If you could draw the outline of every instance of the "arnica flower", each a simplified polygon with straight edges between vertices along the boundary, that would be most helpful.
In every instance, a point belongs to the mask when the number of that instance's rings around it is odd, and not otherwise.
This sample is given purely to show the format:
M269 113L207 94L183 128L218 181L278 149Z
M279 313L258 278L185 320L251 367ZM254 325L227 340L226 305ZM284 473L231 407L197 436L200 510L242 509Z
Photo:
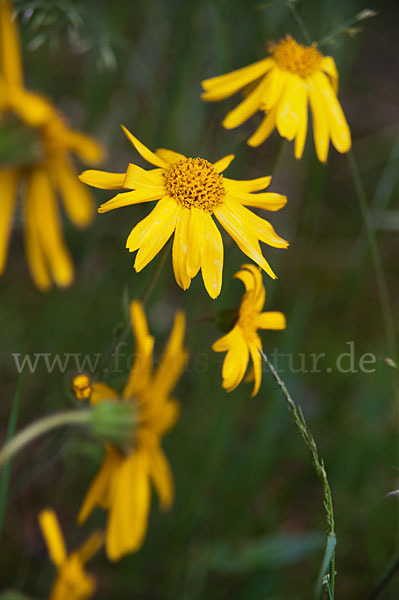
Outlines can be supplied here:
M42 290L50 288L53 280L60 287L68 286L73 281L74 271L71 257L63 239L61 219L56 197L58 191L61 195L65 211L74 225L80 228L86 227L94 217L94 205L90 194L78 180L69 153L74 152L83 160L92 163L98 162L102 154L100 146L91 138L69 128L60 114L47 99L24 88L18 33L8 0L0 0L0 125L16 128L31 135L32 152L22 159L0 166L0 185L2 192L0 207L0 275L5 266L13 218L18 194L23 192L22 204L27 258L32 277L36 285Z
M259 241L278 248L286 248L289 243L277 235L271 224L245 207L249 206L275 211L285 206L286 196L274 193L252 193L265 189L271 181L271 176L245 181L238 181L226 178L222 174L235 156L229 155L212 164L203 158L187 158L183 155L166 149L158 149L154 154L123 127L126 135L143 158L156 167L147 171L133 164L129 164L126 174L105 173L100 171L86 171L79 177L82 181L92 186L105 189L116 189L123 188L133 190L118 195L98 208L101 214L120 207L151 201L158 201L151 213L134 227L127 240L126 247L132 252L138 250L134 265L137 272L142 270L155 256L174 233L172 257L175 278L181 288L188 289L192 280L201 269L205 287L211 297L216 298L221 291L223 262L223 244L220 232L213 219L213 215L246 255L266 271L272 278L276 277L262 254Z
M162 508L168 509L173 501L174 487L170 466L161 447L161 438L174 424L178 417L178 404L169 397L187 361L187 353L183 347L185 320L183 313L178 313L163 356L156 371L152 372L152 355L154 339L149 333L145 315L140 303L134 300L130 307L131 321L136 344L134 362L121 398L114 389L101 382L94 382L91 398L92 404L107 400L134 404L139 412L139 423L135 428L133 442L123 447L109 443L105 444L106 454L101 467L91 485L78 515L78 522L83 523L97 504L108 511L106 538L106 553L111 560L117 560L127 553L135 551L141 546L146 532L150 502L150 480L155 487Z
M57 575L48 600L86 600L90 598L94 595L96 587L94 577L87 573L84 568L86 563L99 549L103 545L104 539L103 533L99 531L93 533L83 545L77 550L68 555L66 549L62 534L55 512L51 508L41 512L39 516L39 523L48 548L49 555L57 570Z
M330 139L337 150L342 153L349 151L351 144L350 130L337 97L338 85L338 72L333 58L322 54L318 49L316 43L310 46L303 46L298 43L289 34L278 43L269 45L271 56L236 71L203 81L202 85L205 91L202 95L203 100L216 101L229 97L249 85L245 99L227 115L223 122L224 128L231 129L242 124L259 110L264 111L265 115L257 130L248 140L249 145L255 147L263 143L276 128L281 136L291 141L295 138L295 157L299 160L302 156L307 133L308 119L308 100L313 114L313 132L317 156L321 162L326 162L329 148Z
M262 343L257 329L281 330L286 328L286 318L280 311L261 312L265 302L265 289L263 285L261 270L250 264L243 264L242 269L233 276L243 282L246 290L240 306L236 320L231 331L214 343L212 347L215 352L227 352L222 368L223 388L229 392L237 387L245 375L250 357L252 358L253 367L254 385L252 396L256 395L260 386L262 375L261 356L259 351L262 350Z

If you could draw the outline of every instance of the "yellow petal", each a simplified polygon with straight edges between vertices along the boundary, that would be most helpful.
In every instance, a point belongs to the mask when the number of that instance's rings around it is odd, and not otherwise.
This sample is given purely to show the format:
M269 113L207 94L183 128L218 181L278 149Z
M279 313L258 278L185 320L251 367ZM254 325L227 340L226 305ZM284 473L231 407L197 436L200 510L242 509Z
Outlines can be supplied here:
M118 394L113 388L106 384L102 382L96 381L98 382L93 382L92 386L92 390L90 398L90 404L94 405L102 401L114 400L118 398Z
M189 247L187 253L187 272L190 278L194 278L201 267L206 237L205 239L206 232L205 231L206 215L204 210L194 207L190 209L190 213L188 221L188 228L187 239Z
M150 457L150 461L149 465L150 469L150 475L152 479L158 495L160 504L163 509L168 509L172 505L174 494L174 487L173 478L170 466L161 448L157 447L151 448Z
M323 99L332 142L336 149L342 153L349 151L351 144L351 134L345 117L339 102L332 88L329 80L324 73L318 72L313 77L314 84L318 89Z
M329 147L329 129L325 105L322 97L317 85L317 80L315 81L313 76L308 78L309 94L310 106L311 106L313 122L313 133L317 156L321 162L325 163L327 159Z
M231 204L226 200L223 205L214 212L217 219L237 244L244 254L253 260L262 268L275 280L276 276L262 254L258 240L246 222L244 223L237 212L235 205L231 206Z
M134 136L122 125L122 128L126 136L136 149L143 158L148 162L158 167L164 168L168 168L168 163L151 151Z
M101 171L93 170L86 170L79 175L79 180L93 187L104 189L122 189L125 179L125 173L109 173Z
M290 73L283 71L276 66L275 66L267 76L266 79L266 84L262 94L262 108L267 111L271 110L275 105L279 104L285 90L287 83L290 78Z
M25 226L24 230L26 251L28 263L32 278L39 289L46 292L51 286L51 280L49 270L45 258L40 235L39 228L36 221L36 214L34 203L34 198L25 197Z
M187 237L188 233L188 224L190 216L190 209L180 206L177 214L176 227L173 244L172 255L173 268L176 281L181 288L185 290L189 288L191 281L191 279L187 271L187 254L189 245Z
M135 342L135 347L134 360L131 367L128 379L123 392L124 398L130 398L136 395L141 391L146 389L150 378L152 367L152 355L154 342L154 338L150 335L146 317L142 304L138 301L133 301L130 305L130 319Z
M333 58L329 56L326 56L322 58L320 67L330 78L333 89L336 95L338 91L338 73L337 68L335 62Z
M159 236L163 237L166 233L170 231L164 244L169 238L175 227L177 213L178 207L175 201L167 196L160 200L149 214L133 228L127 240L126 245L130 252L135 251L145 244L148 244L153 237L155 242Z
M275 231L271 224L243 206L238 203L233 199L229 198L228 202L238 217L245 226L250 231L261 241L273 247L280 248L286 248L289 246L289 242L279 236Z
M157 150L156 148L155 154L161 158L161 159L170 164L177 162L181 160L185 160L186 158L183 154L177 153L177 152L162 148L158 148Z
M252 136L247 140L247 144L252 147L256 147L263 143L271 134L275 127L276 123L277 103L265 116L258 128Z
M222 238L220 232L209 213L204 213L205 221L205 242L202 259L202 275L205 287L209 295L214 299L220 294L222 283L223 265L224 251Z
M165 349L160 363L154 376L152 386L152 394L154 399L162 396L167 397L173 389L187 361L188 355L187 351L183 348L185 331L185 316L183 312L178 312L175 316L174 324Z
M236 200L242 205L260 208L266 210L273 211L277 211L284 207L287 202L287 197L276 193L260 193L254 194L242 192L232 189L234 190L228 192L228 195Z
M158 190L151 190L143 189L120 193L110 200L103 204L98 208L98 212L102 214L118 208L141 203L157 200L161 198L164 193L163 187Z
M262 190L267 188L270 184L271 180L271 176L266 176L260 178L249 180L235 180L223 177L223 184L227 191L232 192L248 193Z
M12 221L16 198L18 178L18 171L15 169L0 169L0 187L1 191L0 214L0 276L2 273L5 266L9 241L12 227Z
M219 76L202 81L202 87L206 90L201 97L207 101L213 101L220 100L232 95L249 83L257 79L274 66L274 60L268 57L250 65L224 75Z
M219 173L223 172L230 164L235 157L235 154L231 154L224 157L215 163L213 164L213 168Z
M125 459L118 475L113 492L113 500L107 525L106 542L106 550L109 559L113 561L119 560L123 555L136 550L141 546L146 532L150 502L149 467L147 453L136 451Z
M94 214L94 205L92 197L87 188L80 183L72 167L66 158L61 155L53 160L51 164L51 171L61 192L66 212L73 223L78 227L86 227L92 221Z
M23 83L22 64L20 53L20 47L19 36L15 16L13 16L10 2L7 0L0 0L0 74L6 81L9 85L17 87L22 87Z
M294 138L297 132L299 123L298 107L297 102L297 95L303 93L303 82L299 76L287 74L287 80L284 91L278 103L276 115L276 126L281 136L291 140Z
M90 163L95 164L99 162L103 159L104 153L102 146L93 138L85 134L65 127L62 134L63 141L67 148L77 154L81 160Z
M138 189L159 190L160 188L164 188L164 169L154 169L147 171L133 164L129 164L125 177L123 187L130 189Z
M223 121L222 125L227 129L231 129L237 127L247 120L260 109L262 93L265 86L265 81L264 79L259 82L255 88L236 108L229 112Z
M90 486L79 512L77 519L79 525L83 523L97 505L105 509L110 507L110 493L113 483L113 479L117 477L122 464L123 464L124 458L122 454L110 445L107 445L107 452L99 471Z
M42 533L45 539L51 561L59 568L65 561L67 557L67 553L63 537L55 512L50 509L45 509L39 515L39 522Z
M104 533L101 531L94 531L90 536L82 545L75 554L78 556L79 560L83 565L95 555L104 543Z
M238 327L234 327L231 333L230 342L230 348L227 353L222 366L222 376L223 380L222 384L224 389L229 392L236 388L242 380L248 365L249 355L248 346L243 337Z
M283 313L275 311L270 311L259 314L256 318L256 327L261 329L278 330L282 330L286 328L286 319Z
M295 157L299 160L302 156L303 152L307 134L308 120L308 93L306 84L302 80L302 84L297 90L297 97L296 102L298 118L298 128L295 141Z
M256 337L257 343L252 343L249 345L249 349L251 356L253 365L254 379L254 387L251 396L255 396L258 392L260 387L262 376L262 367L261 356L259 351L262 347L261 341L257 335Z
M68 251L62 237L60 219L56 203L56 199L47 174L44 169L37 168L33 170L27 183L26 196L27 203L30 204L35 215L36 225L41 246L53 278L57 285L62 287L70 285L73 279L73 265Z

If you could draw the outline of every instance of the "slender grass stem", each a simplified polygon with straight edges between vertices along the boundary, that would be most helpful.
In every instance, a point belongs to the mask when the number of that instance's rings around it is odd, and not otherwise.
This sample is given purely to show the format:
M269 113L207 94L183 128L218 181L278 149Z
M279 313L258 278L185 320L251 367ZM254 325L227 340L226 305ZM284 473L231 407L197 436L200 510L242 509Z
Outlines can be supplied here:
M315 592L315 597L319 598L323 588L323 582L325 574L329 568L329 575L328 582L331 588L332 595L334 594L335 584L335 546L336 542L334 514L332 496L326 470L323 461L319 456L316 443L303 415L301 408L296 406L285 384L268 358L266 354L261 351L260 352L263 359L281 390L286 400L295 424L299 431L301 436L309 448L314 468L323 488L323 503L325 508L328 531L327 545L322 568Z
M72 425L86 425L92 420L92 409L65 411L47 416L29 425L6 443L0 452L0 468L12 457L20 450L36 438L59 426Z
M365 9L342 23L337 27L329 32L318 41L318 47L326 44L340 34L345 32L353 25L365 19L376 16L377 12L369 9Z
M348 162L363 219L369 245L377 284L386 339L387 351L396 364L398 363L395 336L395 325L389 295L388 288L385 277L380 253L375 231L371 219L366 194L356 160L352 151L348 152Z
M291 11L294 18L298 25L307 44L311 45L313 41L311 37L304 21L298 11L296 7L296 0L288 0L288 6Z

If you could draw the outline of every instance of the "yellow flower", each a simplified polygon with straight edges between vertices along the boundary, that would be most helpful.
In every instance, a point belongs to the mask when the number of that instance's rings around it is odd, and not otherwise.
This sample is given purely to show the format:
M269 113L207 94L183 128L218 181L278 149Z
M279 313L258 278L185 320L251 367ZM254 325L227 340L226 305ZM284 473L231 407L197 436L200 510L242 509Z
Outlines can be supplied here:
M139 413L139 424L134 433L134 443L129 447L120 448L112 444L105 444L106 453L102 466L91 485L78 515L78 523L84 522L97 504L109 511L106 536L106 551L110 560L117 560L125 554L136 550L141 546L146 532L150 502L150 480L154 484L162 508L168 509L173 501L174 489L170 466L161 447L161 438L174 424L178 417L178 404L169 397L187 361L187 353L183 347L185 320L183 313L178 313L164 353L156 372L152 372L152 354L154 339L149 333L144 312L140 303L134 300L130 308L132 328L136 342L135 357L122 397L118 398L116 391L104 383L94 382L91 398L92 405L104 400L111 400L134 403Z
M172 257L175 278L180 287L186 290L200 269L206 289L212 298L216 298L221 291L223 262L223 244L220 232L213 219L213 215L230 235L245 254L260 266L272 277L276 277L263 256L259 240L274 247L286 248L289 243L278 236L269 222L260 218L244 206L249 206L275 211L286 205L286 197L275 193L251 193L265 189L272 179L268 177L245 181L238 181L226 178L221 174L235 157L230 154L213 164L202 158L187 158L181 154L165 149L158 149L154 154L123 127L125 133L142 157L157 168L147 171L133 164L129 164L126 174L107 173L99 171L86 171L79 177L82 181L95 187L106 189L117 189L122 188L134 190L117 195L98 209L102 213L124 206L151 201L158 201L151 213L134 227L127 240L126 246L130 252L138 250L134 265L137 272L144 268L155 256L174 233Z
M201 82L205 91L202 95L203 100L216 101L229 97L249 84L255 85L243 101L227 115L223 122L223 126L228 129L239 126L259 110L265 111L265 115L257 130L248 140L249 146L257 146L264 142L276 127L281 136L291 141L295 138L295 156L298 160L302 157L307 132L308 110L308 100L313 114L313 132L317 155L320 161L326 162L328 153L330 139L337 150L342 153L348 151L351 146L351 137L348 125L336 95L338 88L338 72L333 58L322 54L315 43L311 46L303 46L298 43L289 34L277 44L270 44L269 48L271 56L231 73L209 79Z
M254 388L251 396L256 395L259 389L262 375L261 356L259 350L262 350L262 342L256 330L261 329L280 330L286 327L285 316L280 312L261 312L265 302L265 289L263 285L261 271L253 265L245 264L234 276L243 282L246 290L238 312L237 320L229 333L215 342L212 347L215 352L227 352L222 369L223 386L227 391L231 391L237 387L243 378L247 368L250 355L252 359L254 374Z
M76 375L73 379L71 386L73 392L78 400L82 400L86 399L90 397L92 391L91 384L91 378L86 374L83 373Z
M35 137L34 155L24 164L0 167L0 185L2 192L2 200L0 204L0 275L4 270L19 186L24 190L23 207L26 251L31 274L36 285L43 290L49 289L53 280L60 287L68 286L73 279L73 264L62 235L60 212L57 205L56 192L60 192L67 215L76 227L86 227L92 220L94 213L92 198L77 179L69 154L74 153L87 162L98 162L102 153L100 146L91 138L69 128L52 104L43 97L24 88L18 33L8 0L0 0L0 121L4 124L18 125L31 130Z
M90 598L94 595L96 587L94 578L84 571L84 564L96 553L103 543L103 533L98 531L92 534L84 544L79 549L68 555L65 546L63 538L55 512L50 509L42 511L39 515L39 523L48 548L49 554L52 561L57 568L57 576L54 583L48 600L86 600Z

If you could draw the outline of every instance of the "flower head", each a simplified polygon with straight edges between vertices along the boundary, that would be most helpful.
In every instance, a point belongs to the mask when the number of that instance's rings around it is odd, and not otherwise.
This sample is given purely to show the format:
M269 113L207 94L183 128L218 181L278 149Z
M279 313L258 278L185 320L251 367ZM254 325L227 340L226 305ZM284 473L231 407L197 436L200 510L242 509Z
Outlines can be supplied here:
M231 331L214 343L212 347L215 352L227 352L222 368L223 388L230 392L236 388L244 377L250 356L252 360L254 373L254 388L251 396L256 395L259 389L262 375L260 350L262 350L262 342L256 330L261 329L281 330L286 328L285 316L280 312L261 312L265 302L265 289L263 285L261 271L253 265L245 264L234 276L243 282L246 290L239 309L236 321Z
M336 150L342 153L348 151L351 146L351 137L348 125L336 95L338 88L338 72L333 58L322 54L316 44L305 46L299 44L288 34L280 43L268 45L271 56L231 73L206 80L201 83L205 91L202 95L203 100L216 101L229 97L249 84L256 84L242 102L226 116L222 124L227 130L239 126L259 110L264 111L265 115L257 130L248 140L248 145L257 146L264 142L276 127L281 136L291 141L295 138L295 155L298 160L302 156L307 133L308 119L308 101L313 115L313 132L317 155L320 161L325 162L327 158L330 138Z
M151 213L134 227L129 236L126 245L130 252L138 250L134 265L136 271L142 270L155 256L174 233L172 257L176 282L184 289L188 289L192 280L201 269L205 287L211 297L216 298L221 291L223 262L223 244L221 234L214 221L214 216L246 255L266 271L272 278L276 277L262 254L259 241L278 248L286 248L288 243L276 234L271 224L245 207L250 206L272 211L278 210L286 204L286 197L275 193L253 193L266 189L272 177L263 177L255 180L239 181L226 178L222 174L235 156L230 154L213 164L203 158L188 158L171 150L159 149L153 153L128 131L123 128L127 136L140 154L156 168L147 171L133 164L129 164L126 174L105 173L100 171L86 170L79 178L84 182L97 188L110 189L123 188L133 190L119 194L101 206L98 211L102 213L124 206L151 201L158 201Z
M71 151L87 162L98 162L102 153L100 146L91 138L69 128L61 115L46 98L24 88L18 32L12 16L11 3L7 0L0 0L0 123L32 132L34 146L24 161L0 167L0 184L2 191L2 201L0 205L0 275L4 269L19 186L24 188L23 208L25 227L25 242L28 262L33 280L40 289L47 290L53 281L60 287L68 286L73 278L73 263L62 236L61 221L55 193L60 191L66 213L76 227L86 227L92 220L94 213L92 198L77 179L70 157Z
M92 391L91 384L91 379L88 375L84 373L80 373L74 377L71 384L71 388L73 392L78 400L82 400L86 399L90 397Z
M51 600L87 600L93 596L95 592L95 581L93 577L85 571L84 567L86 562L99 550L103 543L103 533L98 531L92 534L84 544L79 549L68 555L66 550L65 545L55 512L52 510L48 509L41 512L39 516L39 523L48 548L49 555L52 561L57 568L57 575L52 588L49 598Z
M146 532L150 502L150 480L155 487L162 507L168 509L173 501L173 481L170 466L161 447L161 438L174 424L178 417L178 404L169 397L187 361L187 353L183 347L185 320L183 313L178 313L163 356L156 371L152 372L152 354L154 339L149 333L144 312L140 303L134 300L130 308L132 326L136 344L134 361L121 398L114 389L101 382L94 382L92 386L91 404L95 404L107 400L134 404L138 414L138 421L131 443L123 447L108 443L105 445L106 453L103 463L88 492L78 515L79 524L84 522L97 504L108 511L108 519L106 537L106 551L110 560L117 560L126 553L135 551L141 546Z

